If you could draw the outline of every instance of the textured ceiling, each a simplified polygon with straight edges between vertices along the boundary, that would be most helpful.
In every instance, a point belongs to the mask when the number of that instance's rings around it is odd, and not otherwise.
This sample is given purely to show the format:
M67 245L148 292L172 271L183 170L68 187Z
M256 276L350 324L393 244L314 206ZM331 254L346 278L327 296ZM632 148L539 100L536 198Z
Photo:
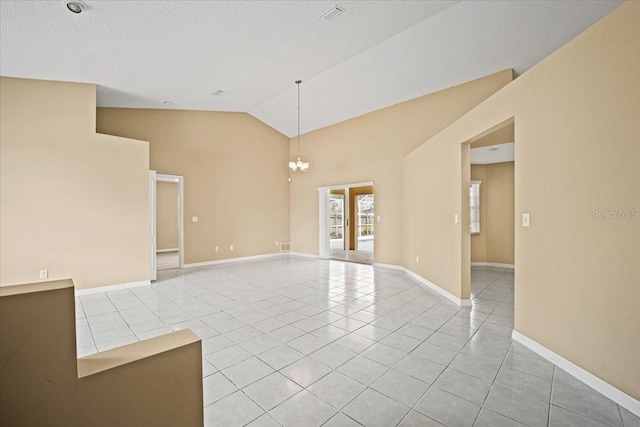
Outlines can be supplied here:
M620 1L336 1L347 10L329 23L318 17L335 4L331 1L87 1L88 9L78 16L68 12L60 1L4 1L0 2L0 75L7 76L97 83L99 106L235 111L245 111L291 137L296 131L296 100L294 80L302 79L302 133L508 68L520 74L616 7ZM210 95L214 90L224 90L221 96Z

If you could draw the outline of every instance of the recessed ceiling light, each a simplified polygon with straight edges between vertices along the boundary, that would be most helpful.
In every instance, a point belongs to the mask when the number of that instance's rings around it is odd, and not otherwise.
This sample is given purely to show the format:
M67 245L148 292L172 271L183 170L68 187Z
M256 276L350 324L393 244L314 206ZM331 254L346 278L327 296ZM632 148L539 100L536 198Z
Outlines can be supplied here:
M321 15L320 18L324 20L329 21L334 19L343 12L345 11L344 7L342 7L336 4L330 9Z
M66 9L75 14L79 14L84 10L88 7L87 6L83 1L79 0L63 0L63 4L65 5Z
M211 95L215 96L219 96L223 94L225 92L222 90L216 90L212 92Z

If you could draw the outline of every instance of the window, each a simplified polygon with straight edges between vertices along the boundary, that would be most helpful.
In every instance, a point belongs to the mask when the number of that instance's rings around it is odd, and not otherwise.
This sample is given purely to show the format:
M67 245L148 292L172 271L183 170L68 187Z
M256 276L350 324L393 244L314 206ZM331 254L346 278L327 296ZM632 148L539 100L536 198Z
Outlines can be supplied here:
M470 228L471 234L480 234L480 187L481 181L472 181L470 188Z

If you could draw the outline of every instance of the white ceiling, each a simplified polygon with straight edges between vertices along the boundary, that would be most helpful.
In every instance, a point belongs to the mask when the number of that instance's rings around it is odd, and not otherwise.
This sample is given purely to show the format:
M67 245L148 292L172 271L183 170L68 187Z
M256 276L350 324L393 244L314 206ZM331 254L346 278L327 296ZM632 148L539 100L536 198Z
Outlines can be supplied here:
M520 74L619 5L622 1L335 1L347 10L332 21L320 20L320 15L334 5L334 1L129 1L87 0L88 9L78 16L67 11L61 1L0 1L0 74L4 76L97 83L99 106L230 111L246 111L290 137L296 133L296 79L301 79L301 129L303 133L511 67ZM223 96L210 95L214 90L224 90Z
M500 144L470 149L470 163L473 165L482 165L500 163L515 161L514 142Z

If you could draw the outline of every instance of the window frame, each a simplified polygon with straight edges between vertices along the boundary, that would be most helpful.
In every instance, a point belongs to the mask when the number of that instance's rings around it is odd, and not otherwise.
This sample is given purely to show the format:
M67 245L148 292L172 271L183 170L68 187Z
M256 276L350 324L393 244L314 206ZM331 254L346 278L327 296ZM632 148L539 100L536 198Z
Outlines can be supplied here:
M480 191L481 181L473 180L471 182L469 194L470 200L470 235L476 235L480 234Z

